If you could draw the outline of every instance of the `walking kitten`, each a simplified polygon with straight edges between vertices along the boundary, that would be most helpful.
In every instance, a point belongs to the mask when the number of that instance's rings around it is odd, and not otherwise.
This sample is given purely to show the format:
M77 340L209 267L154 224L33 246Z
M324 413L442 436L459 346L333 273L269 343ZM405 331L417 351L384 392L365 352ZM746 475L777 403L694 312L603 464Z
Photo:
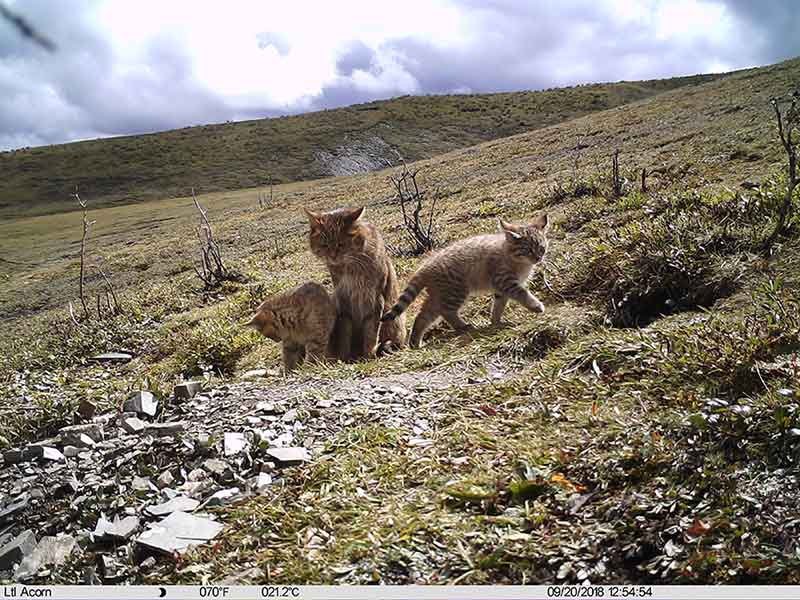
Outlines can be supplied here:
M427 289L428 295L414 323L410 341L412 347L419 347L426 331L442 317L458 332L470 327L457 313L469 296L481 291L494 290L494 300L492 312L492 324L499 324L508 299L513 299L533 312L544 312L544 305L524 287L534 265L542 259L548 247L546 235L549 223L546 213L529 225L517 225L500 220L500 233L481 235L459 241L443 249L426 260L413 276L392 309L382 317L382 322L390 322L403 313L423 289Z
M339 209L319 214L305 209L310 221L310 246L313 254L325 262L330 272L335 289L334 296L337 313L337 324L334 336L337 358L348 360L373 357L378 349L385 350L402 347L405 342L405 325L402 319L382 324L380 318L386 306L399 295L399 287L395 271L379 231L363 218L364 207L355 209Z
M329 343L336 319L336 309L333 301L324 287L316 283L309 282L287 292L277 294L268 298L259 306L255 315L247 325L255 329L274 341L282 341L283 362L286 372L291 371L305 359L321 361L330 356Z

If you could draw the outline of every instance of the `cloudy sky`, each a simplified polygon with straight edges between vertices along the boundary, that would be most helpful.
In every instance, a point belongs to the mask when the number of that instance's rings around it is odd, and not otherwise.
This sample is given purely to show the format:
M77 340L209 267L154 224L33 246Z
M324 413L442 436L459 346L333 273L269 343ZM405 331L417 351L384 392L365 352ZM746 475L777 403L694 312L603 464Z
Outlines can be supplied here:
M0 149L161 130L191 125L302 112L407 94L485 92L543 88L585 82L628 80L727 70L771 63L800 54L800 13L794 0L480 0L330 1L278 0L212 2L204 0L0 0L58 46L52 53L24 38L6 20L0 20Z

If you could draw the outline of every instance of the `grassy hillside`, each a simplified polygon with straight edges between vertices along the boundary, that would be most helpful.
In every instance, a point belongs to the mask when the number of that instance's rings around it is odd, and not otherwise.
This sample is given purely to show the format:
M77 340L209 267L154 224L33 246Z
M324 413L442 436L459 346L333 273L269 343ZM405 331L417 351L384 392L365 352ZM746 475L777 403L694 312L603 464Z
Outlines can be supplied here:
M795 59L463 149L419 162L421 184L439 193L438 234L445 241L495 229L497 216L521 222L545 210L554 218L550 255L529 283L548 308L541 316L510 305L505 327L489 327L489 297L472 299L463 314L478 330L460 337L438 325L425 347L358 364L308 367L288 378L278 374L280 347L239 326L264 296L311 278L331 286L325 268L309 253L303 205L319 209L363 204L391 246L404 247L402 220L387 177L395 170L276 186L274 205L260 211L253 189L202 195L228 265L242 277L207 293L193 274L197 215L186 196L93 210L89 292L99 290L99 258L117 285L125 314L72 325L64 304L76 297L78 214L29 216L0 222L0 428L8 446L39 438L74 420L75 404L89 396L103 408L115 408L130 390L146 384L158 394L182 377L204 377L211 388L238 381L249 368L264 367L269 372L255 384L262 395L225 390L227 411L254 410L256 399L277 399L296 410L314 460L285 471L266 496L214 510L226 527L222 538L176 562L162 558L153 571L132 578L140 583L218 581L248 571L247 581L278 583L800 583L797 552L800 446L800 304L800 228L796 222L768 258L759 252L776 215L783 160L768 99L791 90L800 78L800 60ZM136 355L125 367L100 367L85 360L92 352L124 349ZM619 198L610 193L610 159L617 149L625 185ZM60 582L77 581L88 556L57 575ZM399 277L405 282L420 259L396 258ZM234 426L208 419L215 436ZM637 186L641 169L647 169L647 192Z
M263 185L271 177L282 183L369 170L398 163L397 153L409 162L488 140L542 127L651 96L678 87L703 83L719 76L701 75L669 79L592 85L543 91L494 94L406 97L289 117L194 127L160 133L89 141L0 153L0 217L58 212L75 209L69 195L77 184L94 206L109 206L188 194L191 186L203 193ZM336 158L345 160L345 167L337 167Z

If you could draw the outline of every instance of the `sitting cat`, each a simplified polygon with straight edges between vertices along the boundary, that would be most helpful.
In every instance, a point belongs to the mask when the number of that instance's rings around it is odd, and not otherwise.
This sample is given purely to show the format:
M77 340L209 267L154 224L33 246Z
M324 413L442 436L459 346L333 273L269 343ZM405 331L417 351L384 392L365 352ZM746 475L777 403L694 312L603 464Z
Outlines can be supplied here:
M428 258L416 272L392 309L381 317L383 322L391 321L403 313L423 289L427 289L428 295L414 323L410 341L411 347L419 347L427 329L442 317L458 332L470 328L457 313L468 297L479 291L494 290L494 301L492 313L492 324L499 324L508 299L513 299L533 312L544 312L544 305L524 287L534 264L542 259L547 249L546 233L549 223L547 215L542 215L529 225L516 225L500 220L500 233L476 236L456 242Z
M282 341L283 359L286 372L293 370L304 358L321 361L331 357L329 345L336 318L335 305L325 288L317 283L309 282L289 291L271 296L261 303L252 319L247 325L255 329L274 341Z
M320 213L304 209L310 220L309 240L312 253L326 263L335 288L334 295L337 310L336 339L336 356L344 361L375 357L376 351L388 351L402 347L405 343L405 328L403 318L382 324L380 318L386 306L399 295L399 287L395 271L379 230L363 218L364 207L355 209L341 209Z

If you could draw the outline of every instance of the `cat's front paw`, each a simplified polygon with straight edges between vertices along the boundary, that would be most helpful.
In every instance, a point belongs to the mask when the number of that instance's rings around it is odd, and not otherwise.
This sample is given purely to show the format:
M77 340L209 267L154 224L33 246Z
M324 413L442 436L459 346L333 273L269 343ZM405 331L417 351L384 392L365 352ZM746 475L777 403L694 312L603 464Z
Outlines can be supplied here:
M544 313L545 311L545 307L543 303L537 299L533 299L532 303L531 304L531 309L533 312Z

